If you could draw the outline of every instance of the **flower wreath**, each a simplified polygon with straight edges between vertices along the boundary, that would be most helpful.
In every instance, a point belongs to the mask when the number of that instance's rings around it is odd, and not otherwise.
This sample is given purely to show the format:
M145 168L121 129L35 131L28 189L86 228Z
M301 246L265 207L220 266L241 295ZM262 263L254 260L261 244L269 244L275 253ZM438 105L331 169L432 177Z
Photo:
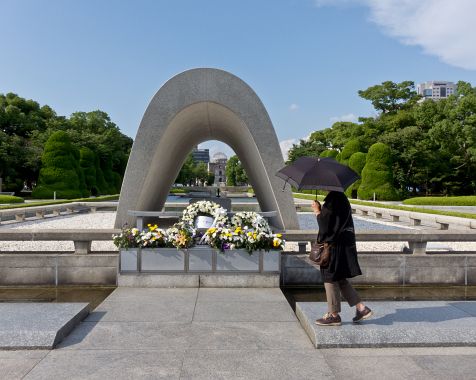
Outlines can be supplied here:
M250 229L258 231L262 231L268 233L272 233L269 225L266 219L259 214L255 212L239 212L232 216L231 222L234 227L240 227L244 229L250 230Z
M215 219L215 226L221 226L227 224L228 220L227 213L226 209L214 202L208 201L198 201L198 202L190 204L183 212L181 221L193 226L196 217L200 215L208 215Z

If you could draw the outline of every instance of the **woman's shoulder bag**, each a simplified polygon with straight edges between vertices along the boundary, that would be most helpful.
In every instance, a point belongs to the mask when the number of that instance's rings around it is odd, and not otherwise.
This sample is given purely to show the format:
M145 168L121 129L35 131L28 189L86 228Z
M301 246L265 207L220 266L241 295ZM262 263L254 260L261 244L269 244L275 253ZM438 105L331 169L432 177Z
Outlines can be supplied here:
M311 243L311 249L309 259L314 262L318 265L323 268L327 268L329 264L331 256L331 243L325 242L321 242L316 241ZM343 226L347 224L349 218L352 212L351 213L351 209L346 221L342 225L336 236L338 236L342 230Z
M311 249L309 259L314 262L321 267L325 268L329 265L330 259L330 250L331 246L328 242L320 243L316 241L311 243Z

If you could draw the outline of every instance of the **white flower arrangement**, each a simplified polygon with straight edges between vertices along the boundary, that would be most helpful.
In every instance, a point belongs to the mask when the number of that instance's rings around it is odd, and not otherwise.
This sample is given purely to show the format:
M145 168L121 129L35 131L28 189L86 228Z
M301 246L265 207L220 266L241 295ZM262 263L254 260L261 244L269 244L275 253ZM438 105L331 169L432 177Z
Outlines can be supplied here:
M229 222L226 209L220 206L216 203L209 201L198 201L198 202L190 204L183 212L181 221L188 224L193 227L195 218L200 215L204 215L211 216L215 221L215 226L221 226L225 225Z
M199 201L188 206L184 211L181 220L166 230L161 229L156 225L149 224L147 229L140 231L136 228L124 228L121 234L114 237L114 243L120 248L152 248L175 247L179 249L184 249L192 247L199 236L194 228L195 218L200 215L209 215L214 218L215 224L205 232L203 239L205 243L223 252L234 249L246 249L250 254L254 251L261 250L282 250L285 242L280 234L274 234L266 220L256 212L238 212L232 218L230 223L225 209L213 202L207 201Z
M173 245L170 240L169 235L165 230L161 229L156 225L148 224L148 230L144 230L140 235L141 245L144 248L154 248L169 247Z
M252 230L269 233L272 233L271 229L266 219L259 214L255 212L239 212L232 216L231 222L232 226L236 227L240 227L245 230Z

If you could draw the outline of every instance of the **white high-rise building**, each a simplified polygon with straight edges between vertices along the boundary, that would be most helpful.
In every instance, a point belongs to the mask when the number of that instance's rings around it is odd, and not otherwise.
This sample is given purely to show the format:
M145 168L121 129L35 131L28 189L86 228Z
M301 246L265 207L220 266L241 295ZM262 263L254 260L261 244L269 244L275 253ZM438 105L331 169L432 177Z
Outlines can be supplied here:
M442 81L426 81L428 82L417 84L417 93L423 97L423 99L430 99L437 100L441 99L446 98L450 95L454 94L456 91L456 84L452 82Z

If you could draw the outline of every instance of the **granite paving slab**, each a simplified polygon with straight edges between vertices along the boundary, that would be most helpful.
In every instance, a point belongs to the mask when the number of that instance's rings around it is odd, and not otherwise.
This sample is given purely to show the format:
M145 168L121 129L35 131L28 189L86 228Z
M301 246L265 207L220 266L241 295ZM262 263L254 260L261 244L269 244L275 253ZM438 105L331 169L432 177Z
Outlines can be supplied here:
M8 350L6 351L0 351L0 368L2 380L15 379L21 379L50 352L46 350L20 350L18 351Z
M198 295L198 302L218 302L222 303L229 302L283 302L283 292L278 288L204 288L200 288Z
M125 322L82 322L57 348L72 350L155 350L159 351L178 350L186 349L189 343L191 332L191 323L185 323L126 322Z
M190 331L190 337L188 345L188 350L235 350L239 349L248 350L281 350L285 348L289 350L293 350L312 349L312 345L303 330L298 321L292 322L193 322Z
M219 302L197 302L193 319L195 321L217 321L240 322L284 322L295 321L296 317L283 295L283 300L280 302Z
M468 355L456 355L448 356L428 355L424 356L420 356L412 357L412 361L429 373L432 379L436 379L440 380L447 379L472 379L476 378L476 361L474 356Z
M148 297L143 298L139 297L135 298L128 298L121 301L116 300L112 302L105 301L94 310L86 320L90 322L95 321L100 321L109 322L113 321L117 322L121 321L126 322L191 322L195 305L195 299L181 299L178 297L154 298Z
M426 370L422 368L410 358L403 356L382 356L361 356L339 357L335 356L331 357L327 356L326 361L332 369L336 379L356 380L360 380L364 379L369 380L377 379L392 380L400 380L431 379L433 378Z
M88 303L0 303L0 349L51 349L64 339L77 324L78 324L89 314L89 307Z
M198 288L140 288L122 287L118 287L106 298L105 303L112 302L120 302L124 300L128 300L151 299L159 301L167 299L180 299L185 301L190 300L195 301L198 293Z
M324 379L335 379L333 372L319 352L315 350L284 350L212 350L190 351L186 353L180 378L197 380L222 379L230 380L235 379L251 379L256 380L267 379L311 379L315 380Z
M341 315L343 322L342 326L328 326L324 327L315 325L316 318L321 317L327 310L327 303L296 303L296 313L302 325L316 348L349 347L407 347L430 346L476 346L476 319L471 313L476 303L472 301L462 302L432 301L402 301L400 302L372 302L368 305L374 310L374 316L370 319L356 325L351 322L354 315L355 309L344 306Z
M46 380L57 379L96 379L100 380L109 379L165 379L169 380L179 379L184 355L183 351L158 352L154 351L134 351L96 350L92 351L86 350L79 351L55 350L32 369L24 379L42 379Z

